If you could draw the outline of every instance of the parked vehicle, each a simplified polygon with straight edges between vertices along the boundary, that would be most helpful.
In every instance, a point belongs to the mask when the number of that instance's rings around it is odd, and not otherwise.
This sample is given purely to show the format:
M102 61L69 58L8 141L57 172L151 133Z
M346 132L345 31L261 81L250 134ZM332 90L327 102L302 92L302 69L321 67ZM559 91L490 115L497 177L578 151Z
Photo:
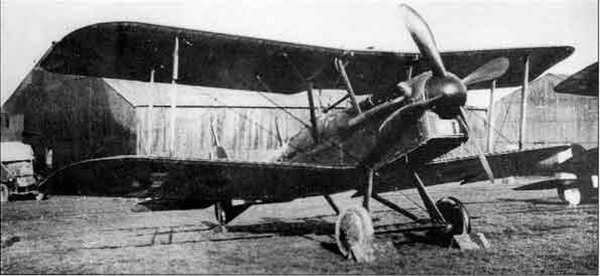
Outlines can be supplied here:
M7 202L11 196L16 195L24 196L29 195L35 196L36 200L40 200L44 198L44 194L38 191L38 177L35 173L33 164L34 160L34 152L30 145L19 142L1 142L0 154L1 178L1 189L0 202Z

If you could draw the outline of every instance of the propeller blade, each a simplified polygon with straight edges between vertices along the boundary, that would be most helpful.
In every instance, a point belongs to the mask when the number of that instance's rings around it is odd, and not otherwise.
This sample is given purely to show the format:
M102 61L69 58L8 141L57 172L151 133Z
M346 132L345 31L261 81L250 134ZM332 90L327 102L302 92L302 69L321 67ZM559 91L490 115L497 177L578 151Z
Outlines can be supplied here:
M493 185L494 183L494 176L490 165L483 151L480 146L476 143L475 142L475 147L477 151L477 155L482 166L488 178ZM469 125L466 120L466 113L464 108L460 106L460 114L458 117L466 127L468 133L472 133Z
M461 80L465 86L484 81L496 79L503 75L507 70L510 63L508 58L504 57L499 57L488 62L477 69L466 77Z
M420 53L428 59L434 75L437 76L442 77L446 75L446 70L441 58L439 51L436 45L434 37L426 21L413 9L409 6L401 3L400 9L403 16L405 25L411 35L413 40L419 49Z

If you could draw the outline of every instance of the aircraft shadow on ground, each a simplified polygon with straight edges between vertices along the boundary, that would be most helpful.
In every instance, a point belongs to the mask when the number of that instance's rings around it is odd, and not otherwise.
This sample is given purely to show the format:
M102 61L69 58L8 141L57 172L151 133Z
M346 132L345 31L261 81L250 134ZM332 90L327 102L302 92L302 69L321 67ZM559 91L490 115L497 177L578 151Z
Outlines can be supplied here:
M203 209L209 207L212 203L201 202L195 201L179 201L159 199L153 199L141 202L140 202L133 206L131 211L137 212L160 211L180 210Z
M439 246L446 247L448 246L447 241L440 235L438 235L431 231L420 231L418 232L405 232L400 235L394 235L393 239L392 239L394 246L398 249L403 246L410 245L414 245L418 244Z
M546 205L557 205L566 206L568 205L564 203L555 199L546 198L524 199L523 199L501 198L496 200L498 201L503 202L519 202L535 204ZM598 200L588 200L586 201L581 203L580 206L597 205L598 205Z
M334 237L335 227L333 223L328 222L321 218L310 217L312 218L306 218L301 221L290 222L277 218L264 218L268 222L258 224L227 226L228 232L240 232L256 234L264 234L268 233L283 236L299 236L319 243L325 249L336 254L340 254ZM435 232L422 231L412 232L401 232L389 234L377 234L375 238L380 237L386 239L391 238L395 247L399 248L403 246L419 244L439 246L448 246L447 241L439 236L436 236ZM320 236L325 235L331 238L329 241L323 241L323 239L315 238L312 235ZM208 221L203 223L209 225Z
M328 222L321 218L305 218L300 221L288 221L277 218L269 218L262 218L267 222L247 225L236 225L228 226L227 229L230 232L244 232L260 234L265 233L274 233L283 236L299 236L311 234L318 235L334 235L334 226L332 223Z
M540 198L524 199L504 198L500 198L495 201L500 202L518 202L534 204L551 205L565 205L565 204L559 201L547 198Z
M22 201L31 200L35 200L35 195L33 194L14 194L10 195L10 201Z
M277 218L268 217L262 219L266 221L266 222L254 224L242 225L237 225L227 226L227 231L231 233L271 234L275 234L281 236L298 236L319 243L322 248L335 254L339 254L339 250L335 242L333 237L335 229L333 224L319 217L315 217L305 218L300 221L288 221ZM320 239L314 238L313 235L323 235L331 237L331 241L323 241ZM204 225L216 227L219 224L203 221Z
M228 225L226 228L228 233L273 234L280 236L299 236L320 243L321 247L335 254L339 253L334 237L335 228L334 224L324 219L325 215L324 216L310 217L292 221L291 220L271 217L262 218L263 222L243 225ZM393 234L377 234L378 237L392 238L393 243L395 247L399 248L403 246L421 244L425 245L446 246L445 241L431 233L424 231L417 232L405 232ZM157 199L138 203L133 209L137 212L200 209L206 208L210 206L204 203L179 201L173 201ZM211 231L219 226L216 222L201 221L208 228L202 229L191 229L180 231L174 231L174 233L183 232ZM536 203L547 203L536 199L530 200L500 199L500 201L522 201ZM327 236L331 237L331 241L325 241L313 238L310 235ZM559 204L556 202L548 202L548 204Z

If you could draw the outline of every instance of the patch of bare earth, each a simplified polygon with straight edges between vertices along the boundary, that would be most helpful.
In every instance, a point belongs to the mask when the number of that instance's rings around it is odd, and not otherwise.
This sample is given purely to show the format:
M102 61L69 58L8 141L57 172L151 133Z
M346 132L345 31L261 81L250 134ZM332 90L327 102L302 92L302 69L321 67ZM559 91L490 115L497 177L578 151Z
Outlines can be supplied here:
M219 233L210 229L214 224L212 208L200 210L170 210L147 212L132 212L135 200L128 199L55 196L43 202L19 201L3 204L1 211L1 273L137 273L146 274L169 273L207 273L244 274L281 273L324 274L598 274L598 204L582 205L574 208L561 205L554 190L536 191L512 191L513 187L527 183L520 181L512 185L479 183L462 186L454 184L442 185L431 188L432 197L455 196L465 203L472 217L473 231L484 233L493 247L487 250L465 251L440 247L421 233L406 235L400 233L378 235L375 241L376 261L369 264L355 264L345 260L338 254L333 235L335 216L323 198L317 197L298 200L288 203L253 206L230 224L228 233ZM410 190L382 195L421 216L425 212L411 201L420 202L416 191ZM373 203L375 225L408 222L381 205ZM360 204L360 198L350 199L351 192L332 196L342 208Z

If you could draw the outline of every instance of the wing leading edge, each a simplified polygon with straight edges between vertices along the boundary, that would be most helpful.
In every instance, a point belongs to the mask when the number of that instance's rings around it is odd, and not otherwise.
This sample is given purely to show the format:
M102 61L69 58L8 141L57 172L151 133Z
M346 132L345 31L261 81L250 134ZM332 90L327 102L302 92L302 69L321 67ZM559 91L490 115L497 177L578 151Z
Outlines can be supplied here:
M222 199L240 199L267 202L289 201L295 198L328 193L355 188L361 177L353 167L316 166L290 163L272 163L170 158L142 156L117 156L87 160L73 164L59 170L39 184L51 194L74 194L100 196L145 197L157 192L160 196L183 199L217 200Z
M407 77L408 67L413 66L412 75L431 70L419 53L408 53L339 49L201 31L133 22L111 22L92 25L73 31L56 44L40 63L43 69L56 73L148 81L151 71L155 69L155 82L171 83L173 47L175 37L179 38L179 70L178 83L183 84L257 91L265 91L267 87L257 79L257 74L273 92L293 93L306 89L305 79L312 81L316 89L342 89L344 85L334 67L334 58L342 58L348 62L347 70L357 94L368 94L385 92ZM447 69L462 78L489 60L502 56L509 58L511 66L506 74L497 80L497 87L509 87L521 85L522 79L524 58L529 55L530 65L529 79L535 79L549 68L570 55L574 49L569 46L557 46L445 52L441 54ZM471 87L471 89L486 88L489 84L484 82Z
M577 173L582 170L585 162L580 162L585 150L580 146L575 144L535 149L488 154L486 154L495 178L502 178L513 176L552 175L556 172L570 172ZM433 185L459 181L465 183L488 180L477 156L471 156L430 162L415 168L426 185ZM381 192L414 187L412 183L413 175L401 159L383 168L380 172L380 183L376 189Z

